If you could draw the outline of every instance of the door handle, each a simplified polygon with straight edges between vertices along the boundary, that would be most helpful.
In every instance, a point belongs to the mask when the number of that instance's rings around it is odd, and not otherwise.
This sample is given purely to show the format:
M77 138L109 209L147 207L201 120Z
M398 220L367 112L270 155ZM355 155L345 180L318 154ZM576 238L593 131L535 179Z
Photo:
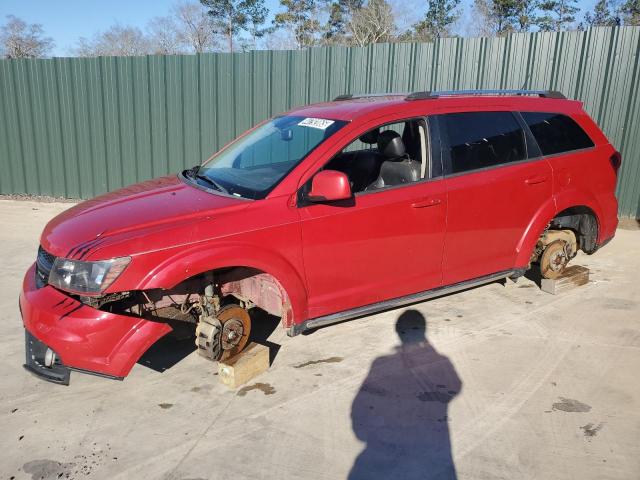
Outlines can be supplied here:
M548 177L544 176L540 175L541 176L535 176L527 178L524 182L525 184L530 185L540 184L541 183L546 182L547 178Z
M428 198L416 202L411 204L411 207L416 208L424 208L438 205L441 203L441 199L437 198Z

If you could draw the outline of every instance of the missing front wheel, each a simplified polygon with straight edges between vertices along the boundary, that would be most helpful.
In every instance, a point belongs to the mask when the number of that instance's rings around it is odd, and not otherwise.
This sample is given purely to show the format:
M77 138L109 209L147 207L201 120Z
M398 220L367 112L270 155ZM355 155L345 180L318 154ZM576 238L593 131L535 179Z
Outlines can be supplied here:
M240 353L248 341L251 329L251 320L247 310L237 305L228 305L221 308L215 316L201 316L196 331L196 345L200 354L206 358L215 361L227 359Z

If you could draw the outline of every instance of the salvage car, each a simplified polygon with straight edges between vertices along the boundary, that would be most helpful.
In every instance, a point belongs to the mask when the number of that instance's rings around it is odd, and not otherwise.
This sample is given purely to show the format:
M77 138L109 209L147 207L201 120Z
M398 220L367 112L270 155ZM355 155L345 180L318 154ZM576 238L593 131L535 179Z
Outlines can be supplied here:
M201 165L179 173L114 191L74 206L49 222L42 235L36 261L25 275L20 303L26 338L26 368L47 380L68 384L71 369L122 380L148 348L178 325L191 325L199 354L212 362L238 354L248 342L257 309L278 317L289 335L510 277L517 278L533 267L545 278L557 278L579 250L591 255L613 238L617 224L617 201L614 194L621 156L578 102L551 91L454 91L372 95L342 95L333 101L297 108L264 122L237 138Z

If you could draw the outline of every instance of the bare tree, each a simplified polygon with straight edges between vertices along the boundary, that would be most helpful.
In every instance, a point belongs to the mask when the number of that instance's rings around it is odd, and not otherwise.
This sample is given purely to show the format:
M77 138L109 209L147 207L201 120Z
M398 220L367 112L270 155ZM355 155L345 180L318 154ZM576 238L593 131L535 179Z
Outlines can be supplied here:
M0 53L7 58L34 58L47 56L54 47L54 41L49 37L45 37L42 25L38 24L28 24L22 20L12 15L7 15L7 23L0 28Z
M299 48L295 38L289 31L285 30L276 30L271 32L266 35L264 43L264 47L269 50L293 50Z
M216 29L215 20L208 13L207 9L197 2L182 2L174 6L172 13L177 24L178 37L181 42L192 49L197 53L202 53L219 49L220 45L219 41L220 37L219 33Z
M170 54L199 53L216 50L219 48L220 35L216 30L215 22L208 14L207 10L198 2L183 2L173 5L170 16L158 17L151 20L147 26L148 36L153 53L160 54Z
M116 24L103 32L96 33L92 39L80 38L74 51L76 55L85 57L106 56L136 56L149 54L153 51L149 40L138 27L124 26Z
M148 23L147 28L151 49L154 54L167 55L173 55L187 53L184 44L179 36L179 29L176 21L171 17L155 17Z
M384 0L370 0L367 5L355 11L348 22L348 30L354 44L364 46L368 44L389 41L394 35L396 28L394 20L393 12L390 5Z

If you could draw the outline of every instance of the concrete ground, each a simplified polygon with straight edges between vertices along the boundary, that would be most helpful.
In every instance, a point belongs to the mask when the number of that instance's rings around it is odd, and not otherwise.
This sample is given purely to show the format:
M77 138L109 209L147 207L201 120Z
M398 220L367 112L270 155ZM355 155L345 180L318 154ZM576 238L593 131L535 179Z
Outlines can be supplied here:
M282 345L271 369L239 392L229 391L218 382L213 366L193 353L161 373L138 363L122 383L75 373L68 388L36 379L22 369L24 342L17 301L23 273L34 260L40 232L49 219L70 205L0 200L0 248L3 271L0 281L1 362L0 367L0 478L241 479L440 478L452 478L454 467L460 479L638 479L640 470L640 231L619 230L614 241L592 257L582 255L573 262L592 268L591 283L556 297L542 292L531 280L492 284L461 293L331 327L291 339L275 333L270 340Z

